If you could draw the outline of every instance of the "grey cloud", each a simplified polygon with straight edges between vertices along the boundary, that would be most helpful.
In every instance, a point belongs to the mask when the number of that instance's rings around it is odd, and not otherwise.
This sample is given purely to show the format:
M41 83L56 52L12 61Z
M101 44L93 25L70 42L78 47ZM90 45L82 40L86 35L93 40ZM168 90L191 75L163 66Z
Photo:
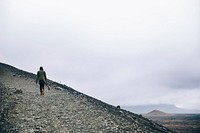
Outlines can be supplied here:
M11 1L8 10L11 14L3 14L3 19L0 32L1 38L0 60L25 70L35 73L40 65L43 65L49 78L61 82L87 94L112 103L135 104L155 102L163 98L162 102L172 102L176 101L176 97L184 97L179 93L175 93L181 91L185 94L191 91L191 94L198 93L200 83L199 36L199 24L200 20L198 12L200 7L189 1L181 1L176 1L176 6L172 5L167 2L149 3L153 6L163 4L158 10L147 11L154 14L149 16L143 8L134 9L136 12L121 12L118 8L114 9L120 14L116 14L113 19L109 17L104 9L103 14L97 11L101 16L96 15L93 18L93 12L86 10L80 13L76 6L67 8L64 5L60 10L60 3L51 2L44 5L47 14L41 12L43 5L38 6L39 10L35 10L36 7L31 8L32 3L38 3L34 1L27 3L27 7ZM106 8L112 16L112 7ZM56 10L51 10L52 5ZM131 5L128 10L133 10ZM77 5L73 1L71 5ZM137 10L145 11L139 13ZM27 14L23 12L27 9ZM98 4L94 4L99 8ZM127 13L127 17L123 15ZM170 96L174 93L176 95ZM167 8L161 8L162 6ZM164 95L161 91L164 91Z
M161 85L164 86L168 87L172 89L195 89L200 87L200 75L196 74L192 75L185 72L181 72L183 73L174 73L170 75L167 75L163 76L162 80L160 82Z

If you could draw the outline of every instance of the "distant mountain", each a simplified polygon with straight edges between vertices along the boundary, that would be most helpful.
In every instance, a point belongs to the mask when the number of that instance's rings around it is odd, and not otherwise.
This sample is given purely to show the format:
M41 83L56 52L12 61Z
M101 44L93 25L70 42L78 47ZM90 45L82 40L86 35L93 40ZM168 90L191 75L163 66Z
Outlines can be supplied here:
M135 113L140 114L144 114L149 112L153 110L161 110L168 113L173 114L193 114L200 113L200 110L191 110L187 109L179 108L174 105L166 104L149 104L151 105L146 105L130 106L121 106L122 108L132 112Z
M171 114L166 113L159 110L154 110L144 115L145 116L171 116Z

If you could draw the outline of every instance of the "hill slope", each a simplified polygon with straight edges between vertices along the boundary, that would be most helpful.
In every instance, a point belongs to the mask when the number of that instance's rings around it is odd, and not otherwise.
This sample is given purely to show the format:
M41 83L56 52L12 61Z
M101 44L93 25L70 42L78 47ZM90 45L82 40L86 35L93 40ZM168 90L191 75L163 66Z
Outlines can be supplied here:
M154 133L168 133L173 132L168 129L143 117L124 110L122 110L81 93L76 91L69 87L57 83L49 80L48 82L52 89L49 91L45 88L45 96L39 96L39 86L35 82L36 75L26 72L5 64L0 63L0 98L1 102L0 107L0 132L33 133L45 133L49 132L56 133L63 133L67 132L71 133L75 133L79 132L83 133L100 132L98 133L110 132L145 133L143 132Z
M144 115L147 116L160 116L158 117L163 116L172 116L172 114L169 114L158 110L154 110L150 112Z

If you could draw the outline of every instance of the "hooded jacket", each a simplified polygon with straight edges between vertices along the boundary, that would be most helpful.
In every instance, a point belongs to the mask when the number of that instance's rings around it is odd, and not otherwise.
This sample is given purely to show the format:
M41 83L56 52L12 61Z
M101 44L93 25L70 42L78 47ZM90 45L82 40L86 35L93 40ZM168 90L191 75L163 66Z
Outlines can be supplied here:
M46 84L47 79L45 71L41 70L37 72L37 77L36 82L41 81L41 80L45 82Z

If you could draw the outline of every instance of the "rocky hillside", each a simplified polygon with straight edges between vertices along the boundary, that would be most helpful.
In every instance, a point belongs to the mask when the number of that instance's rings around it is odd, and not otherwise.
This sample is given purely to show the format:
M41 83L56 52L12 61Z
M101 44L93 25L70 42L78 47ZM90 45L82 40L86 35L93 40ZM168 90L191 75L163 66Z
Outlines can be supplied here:
M51 88L50 92L45 87L45 95L40 97L39 92L39 86L35 82L36 75L26 72L5 64L1 63L0 64L0 132L3 133L49 133L113 133L119 133L123 132L128 133L168 133L172 132L172 131L156 123L141 116L115 107L76 91L68 86L59 84L55 82L49 80L48 82Z

